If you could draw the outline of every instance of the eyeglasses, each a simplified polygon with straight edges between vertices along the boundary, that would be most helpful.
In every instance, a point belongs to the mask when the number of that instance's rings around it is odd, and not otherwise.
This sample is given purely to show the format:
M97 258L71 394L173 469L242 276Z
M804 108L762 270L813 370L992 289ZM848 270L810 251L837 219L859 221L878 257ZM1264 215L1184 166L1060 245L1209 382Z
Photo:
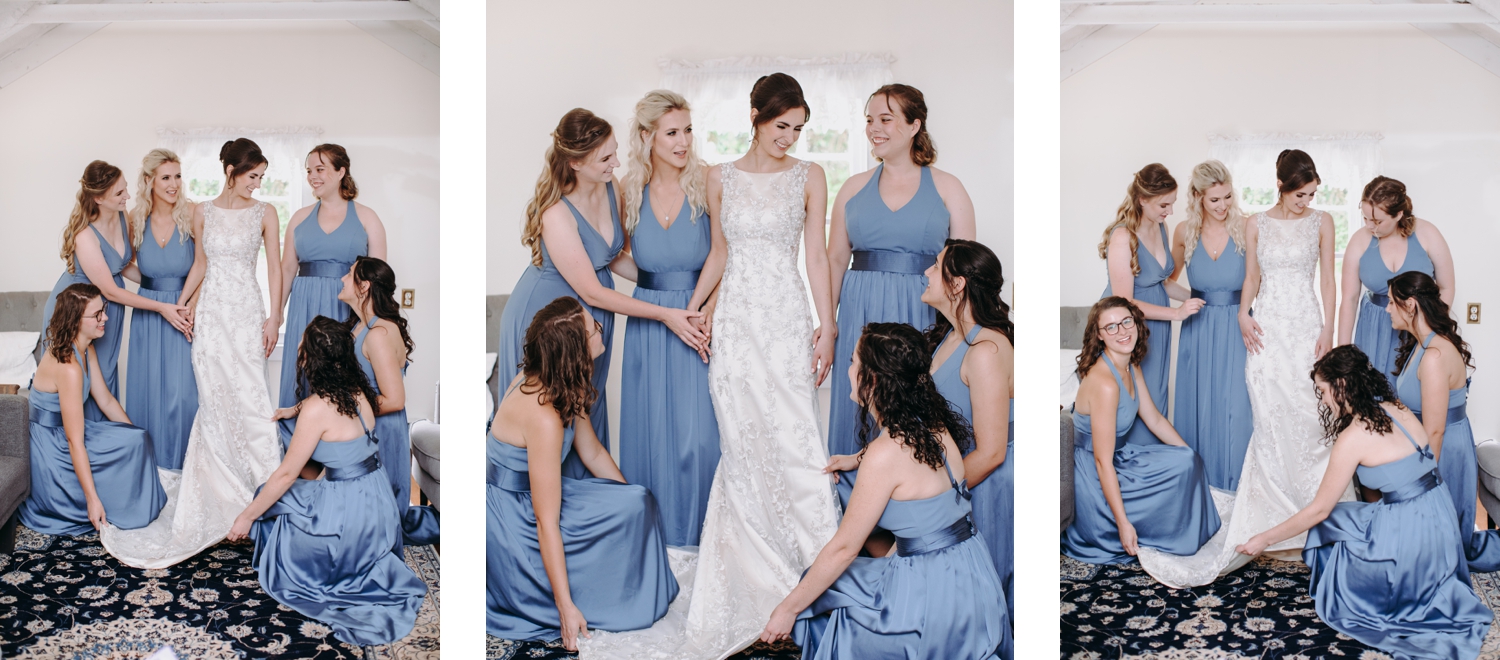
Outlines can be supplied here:
M1134 317L1128 317L1118 322L1099 327L1108 335L1117 335L1122 329L1127 330L1132 329L1135 325Z
M91 318L96 322L104 322L106 319L106 310L102 309L88 317Z

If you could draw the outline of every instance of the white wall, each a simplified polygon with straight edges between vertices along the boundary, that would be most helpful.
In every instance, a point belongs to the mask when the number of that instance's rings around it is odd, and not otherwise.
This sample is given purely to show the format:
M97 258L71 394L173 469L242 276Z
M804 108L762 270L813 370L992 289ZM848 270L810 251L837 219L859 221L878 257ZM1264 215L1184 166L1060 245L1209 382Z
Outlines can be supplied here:
M855 5L844 3L804 3L791 13L744 4L659 0L647 11L626 11L625 4L603 0L584 0L567 3L538 3L489 12L489 96L487 294L509 293L531 258L520 242L523 212L532 192L552 130L565 111L583 106L610 120L619 131L642 94L660 86L659 58L696 60L745 56L819 57L852 52L890 52L898 59L892 66L895 81L917 86L926 96L932 133L939 150L938 166L962 179L976 207L979 240L991 247L1008 267L1012 262L1012 17L1010 3L960 0L918 4L893 0L873 0ZM617 426L619 360L614 361L611 379L612 422ZM624 325L618 322L615 355L620 355ZM630 282L620 280L616 287L629 294ZM1015 274L1007 270L1007 298Z
M1135 170L1150 162L1163 162L1184 185L1192 167L1209 156L1209 134L1381 132L1385 174L1406 182L1418 216L1432 221L1444 232L1456 262L1458 316L1467 302L1480 302L1489 313L1481 325L1461 325L1462 333L1473 346L1477 366L1470 401L1488 401L1500 390L1500 339L1500 295L1495 294L1495 247L1500 241L1500 79L1411 26L1162 26L1152 30L1062 82L1062 305L1092 305L1104 287L1106 274L1095 249ZM1470 408L1477 440L1500 436L1500 409L1474 404ZM1172 224L1183 219L1184 204L1179 202Z
M352 171L361 187L360 201L377 210L387 227L390 261L401 287L417 289L417 307L406 311L417 350L406 380L411 418L431 417L438 372L438 76L344 22L214 22L111 24L0 91L0 224L4 229L0 252L0 290L49 291L64 268L57 251L83 168L92 159L103 159L125 169L133 194L141 157L157 144L158 128L315 126L323 129L322 140L344 145L351 154Z

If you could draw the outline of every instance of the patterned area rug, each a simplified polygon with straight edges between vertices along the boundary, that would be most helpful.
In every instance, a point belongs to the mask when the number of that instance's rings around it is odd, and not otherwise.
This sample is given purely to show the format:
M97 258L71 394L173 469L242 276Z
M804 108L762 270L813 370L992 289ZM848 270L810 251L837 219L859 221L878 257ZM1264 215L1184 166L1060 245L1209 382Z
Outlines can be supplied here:
M545 643L537 642L519 642L504 640L491 636L487 636L486 660L557 660L578 658L577 654L566 651L563 647L560 639ZM797 660L801 658L800 648L790 641L785 641L772 645L768 645L758 642L748 649L731 657L730 660Z
M80 537L53 537L20 527L14 553L0 555L0 658L76 660L130 660L144 658L170 643L182 659L343 659L436 660L439 656L439 559L432 547L407 547L406 561L428 585L429 591L412 634L392 645L360 648L337 641L328 627L278 604L261 590L251 562L251 545L222 543L168 569L140 570L121 565L102 548L96 534Z
M1171 589L1157 582L1138 565L1098 567L1061 556L1060 603L1060 657L1069 660L1088 660L1152 658L1167 660L1217 660L1223 658L1284 658L1290 660L1340 659L1345 660L1391 660L1391 656L1365 646L1326 626L1317 616L1308 589L1308 568L1300 562L1278 561L1265 557L1209 585L1191 589ZM1500 607L1500 573L1473 574L1476 591L1493 611ZM1500 635L1493 624L1480 653L1480 660L1500 660Z

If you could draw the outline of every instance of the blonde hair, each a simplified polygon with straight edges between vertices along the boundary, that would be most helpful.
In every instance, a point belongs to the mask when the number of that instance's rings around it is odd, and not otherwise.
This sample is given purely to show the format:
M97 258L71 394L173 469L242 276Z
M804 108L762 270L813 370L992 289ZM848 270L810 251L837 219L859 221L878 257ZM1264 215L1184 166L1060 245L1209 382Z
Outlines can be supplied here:
M647 93L636 105L629 132L630 150L629 160L630 168L623 182L624 208L624 226L627 233L633 234L640 217L640 208L645 187L650 181L653 173L651 155L652 143L662 116L673 110L692 111L684 97L672 91L659 89ZM688 143L687 162L680 178L680 184L686 196L690 210L690 220L695 223L698 214L706 208L706 166L696 155L691 139Z
M83 177L79 180L80 188L63 234L63 243L60 255L65 262L68 274L76 274L72 257L76 250L76 236L98 218L100 210L96 198L105 195L123 175L120 169L101 160L94 160L86 167ZM129 225L125 227L127 241L131 239Z
M1194 166L1189 186L1190 202L1187 209L1185 222L1184 265L1189 264L1200 239L1204 220L1203 203L1207 190L1215 185L1224 184L1230 188L1229 207L1225 222L1230 238L1234 241L1236 252L1245 255L1245 229L1246 219L1238 204L1231 173L1224 164L1217 160L1209 160Z
M139 248L143 242L145 227L153 211L154 199L154 180L160 166L166 163L177 163L180 167L181 161L175 153L166 149L158 148L150 151L143 159L138 184L137 200L129 215L134 247ZM180 187L178 198L171 211L171 216L178 229L180 243L185 243L192 233L193 202L187 198L186 191Z
M533 266L541 267L542 215L576 187L577 175L570 164L586 157L608 139L612 133L612 128L608 122L586 109L575 108L564 115L551 135L552 141L545 154L545 165L537 181L533 197L526 207L522 243L531 250Z
M1140 269L1138 258L1138 231L1142 217L1141 200L1149 199L1168 194L1177 190L1178 184L1165 167L1158 163L1151 163L1135 173L1124 200L1117 210L1116 219L1105 229L1098 251L1101 259L1107 259L1110 240L1113 231L1118 228L1125 228L1129 234L1130 262L1133 275L1139 275Z

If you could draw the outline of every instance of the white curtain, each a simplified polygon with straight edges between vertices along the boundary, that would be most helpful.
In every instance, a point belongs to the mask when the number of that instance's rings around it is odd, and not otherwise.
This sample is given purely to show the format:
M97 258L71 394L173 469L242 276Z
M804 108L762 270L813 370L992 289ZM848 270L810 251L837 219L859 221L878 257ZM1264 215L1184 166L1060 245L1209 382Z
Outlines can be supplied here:
M1275 163L1277 157L1283 149L1301 149L1310 155L1324 184L1336 188L1346 188L1352 196L1357 197L1365 184L1382 171L1380 144L1383 136L1377 133L1350 133L1318 135L1280 134L1245 135L1210 135L1210 156L1224 163L1233 175L1237 188L1274 188L1276 182Z
M303 157L318 142L323 132L321 128L312 127L260 128L209 127L190 129L163 128L158 131L158 145L176 152L182 161L185 179L222 180L223 170L218 158L224 142L242 137L251 139L259 145L268 162L266 178L286 180L295 192L291 195L296 207L310 202L305 192Z

